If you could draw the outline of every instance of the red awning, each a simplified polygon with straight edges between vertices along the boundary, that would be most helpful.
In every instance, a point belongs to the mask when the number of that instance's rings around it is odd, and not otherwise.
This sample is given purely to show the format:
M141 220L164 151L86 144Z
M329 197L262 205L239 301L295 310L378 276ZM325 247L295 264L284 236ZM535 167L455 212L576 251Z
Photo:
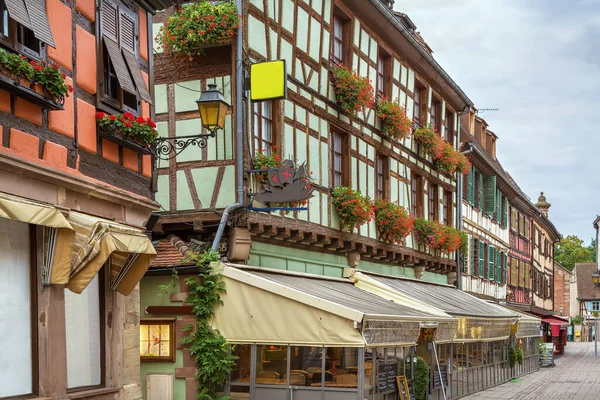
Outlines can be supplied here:
M543 317L542 320L543 323L546 323L551 325L551 334L554 338L554 336L559 336L560 328L564 326L564 327L568 326L568 321L566 321L558 317L554 316L549 316L547 317Z

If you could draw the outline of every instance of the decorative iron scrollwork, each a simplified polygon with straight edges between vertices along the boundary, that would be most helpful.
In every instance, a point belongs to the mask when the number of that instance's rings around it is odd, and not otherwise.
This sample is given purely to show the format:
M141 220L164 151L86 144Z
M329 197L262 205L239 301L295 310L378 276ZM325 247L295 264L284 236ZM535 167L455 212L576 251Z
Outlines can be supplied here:
M196 146L200 149L207 147L208 142L208 138L212 138L215 137L215 132L207 134L203 134L175 137L157 137L152 144L152 150L157 160L163 160L167 161L174 158L187 148Z

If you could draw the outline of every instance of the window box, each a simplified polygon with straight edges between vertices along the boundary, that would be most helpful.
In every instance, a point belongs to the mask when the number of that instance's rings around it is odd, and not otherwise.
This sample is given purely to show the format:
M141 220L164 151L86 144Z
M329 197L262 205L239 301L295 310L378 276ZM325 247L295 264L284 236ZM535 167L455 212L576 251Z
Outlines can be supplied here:
M62 110L64 105L50 98L43 94L41 94L27 86L4 75L0 75L0 88L7 91L47 110Z
M138 153L146 154L150 155L154 153L152 150L151 145L146 145L129 138L127 138L121 134L121 132L117 130L112 128L104 127L97 126L97 133L98 137L111 141L123 147L134 151Z
M97 132L98 136L106 139L139 153L148 154L153 154L152 144L158 135L156 129L156 125L150 118L136 117L131 113L127 112L115 115L109 115L99 111L96 115L97 123Z

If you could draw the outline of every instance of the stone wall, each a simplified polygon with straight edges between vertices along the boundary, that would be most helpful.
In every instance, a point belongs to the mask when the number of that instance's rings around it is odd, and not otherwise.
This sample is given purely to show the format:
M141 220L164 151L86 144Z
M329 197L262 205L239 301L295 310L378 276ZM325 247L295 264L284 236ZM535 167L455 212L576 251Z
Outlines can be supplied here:
M124 366L123 385L125 392L125 400L142 400L142 389L140 381L140 323L139 305L140 303L140 291L138 285L129 296L124 297L123 308L123 328L124 332L123 337L123 353Z

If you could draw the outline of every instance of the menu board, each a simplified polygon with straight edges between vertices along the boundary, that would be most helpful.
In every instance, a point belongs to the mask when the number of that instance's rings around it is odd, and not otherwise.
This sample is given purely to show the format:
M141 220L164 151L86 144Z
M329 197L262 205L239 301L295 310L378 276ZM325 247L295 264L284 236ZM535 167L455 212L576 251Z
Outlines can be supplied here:
M394 363L390 364L378 364L378 385L379 393L391 392L396 390L396 380L398 365L398 363Z
M540 365L543 366L554 366L554 361L553 359L554 355L553 351L554 351L553 343L544 343L544 344L542 348L542 352L540 355Z
M444 387L448 386L447 373L447 369L446 364L439 364L439 367L441 371L441 380L440 378L440 374L436 364L433 366L434 372L433 388L438 388L442 387L442 381Z

